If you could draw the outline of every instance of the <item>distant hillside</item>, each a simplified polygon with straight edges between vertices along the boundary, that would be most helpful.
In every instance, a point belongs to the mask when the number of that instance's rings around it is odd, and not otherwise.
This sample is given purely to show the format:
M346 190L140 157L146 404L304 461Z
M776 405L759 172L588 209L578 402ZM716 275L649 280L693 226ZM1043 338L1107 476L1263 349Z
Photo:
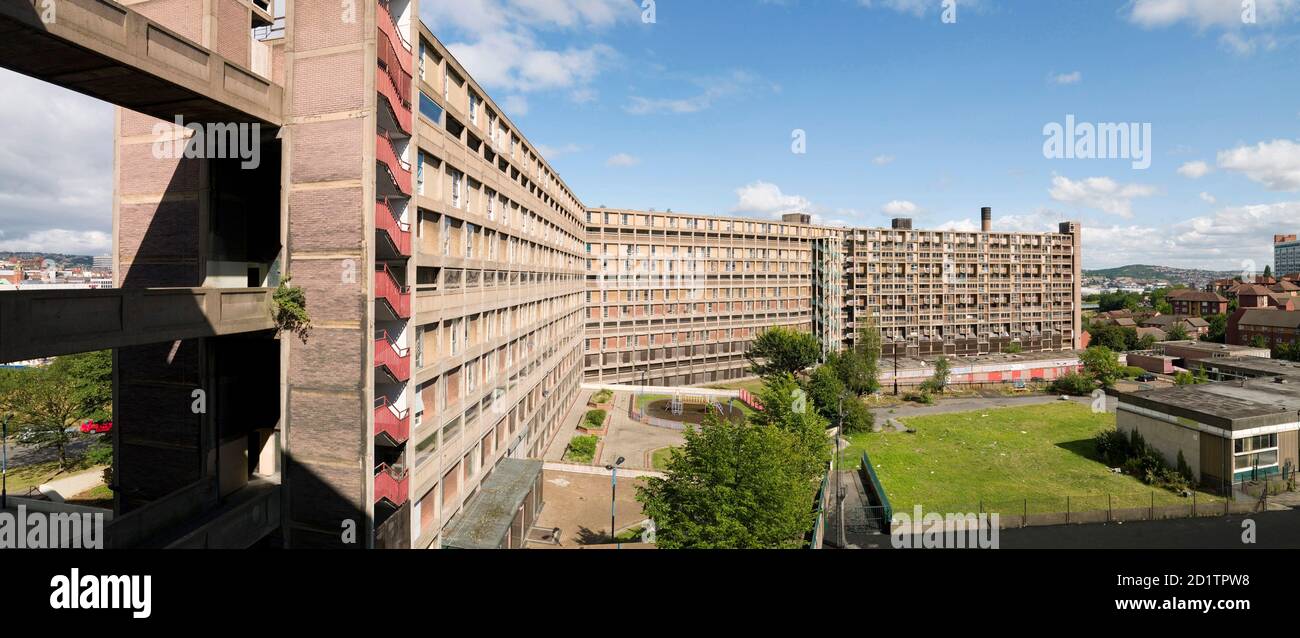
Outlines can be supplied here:
M1204 283L1214 279L1229 278L1239 275L1239 272L1227 271L1214 271L1195 269L1179 268L1155 265L1128 265L1115 268L1083 271L1084 277L1099 277L1108 279L1129 278L1136 280L1166 280L1177 283Z

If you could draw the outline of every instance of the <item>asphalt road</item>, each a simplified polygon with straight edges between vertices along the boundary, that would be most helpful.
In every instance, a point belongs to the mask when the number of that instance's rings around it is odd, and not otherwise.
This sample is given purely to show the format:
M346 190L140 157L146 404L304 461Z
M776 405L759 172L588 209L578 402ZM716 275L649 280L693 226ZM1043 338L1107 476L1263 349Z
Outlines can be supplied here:
M18 444L11 438L8 447L8 467L14 468L41 462L57 460L57 451L53 448L40 449L32 446L26 446ZM95 440L94 436L77 436L70 443L67 448L67 456L72 457L81 454Z

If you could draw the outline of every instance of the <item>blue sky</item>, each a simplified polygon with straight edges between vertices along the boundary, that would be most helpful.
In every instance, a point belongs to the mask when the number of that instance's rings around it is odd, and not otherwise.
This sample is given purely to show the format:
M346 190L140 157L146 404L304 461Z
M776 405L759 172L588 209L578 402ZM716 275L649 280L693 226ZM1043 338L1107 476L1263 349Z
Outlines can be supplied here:
M1267 264L1274 225L1300 226L1300 145L1300 75L1297 71L1300 1L1257 1L1255 24L1243 24L1241 0L1086 1L958 0L955 24L943 22L943 0L762 0L657 1L651 25L635 0L474 0L458 10L426 2L422 17L519 124L588 205L769 216L801 207L834 224L881 225L894 215L911 215L920 225L960 227L976 223L980 205L994 206L999 228L1038 230L1064 219L1080 219L1088 230L1086 264L1095 267L1142 261L1235 269L1248 259ZM1064 121L1068 113L1081 122L1130 122L1151 124L1151 167L1137 171L1127 159L1047 159L1043 152L1045 124ZM548 74L540 81L506 58L572 60L572 72ZM794 130L806 131L807 153L790 152ZM518 47L488 46L508 40Z
M1270 263L1272 233L1300 230L1300 0L1255 0L1256 23L1243 23L1242 0L956 0L956 23L944 23L944 0L656 0L653 23L644 22L642 0L421 0L423 18L534 142L587 205L771 217L790 210L810 211L825 223L879 226L893 216L909 216L925 227L973 228L981 206L993 206L998 229L1043 231L1068 218L1084 222L1086 267L1144 263L1235 269ZM0 116L10 123L0 155L0 249L100 253L111 247L112 107L0 70L0 88L15 99L0 102ZM1137 171L1128 159L1047 159L1043 151L1045 125L1064 122L1067 114L1084 123L1128 122L1151 125L1150 168ZM794 132L806 133L806 153L791 152Z

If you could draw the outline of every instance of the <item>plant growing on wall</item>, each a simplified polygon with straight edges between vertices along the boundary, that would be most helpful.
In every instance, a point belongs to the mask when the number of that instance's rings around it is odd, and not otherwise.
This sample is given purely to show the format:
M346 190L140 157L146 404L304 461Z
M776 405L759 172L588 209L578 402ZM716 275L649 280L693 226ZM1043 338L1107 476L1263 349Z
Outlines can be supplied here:
M290 285L291 277L286 276L280 283L273 295L272 316L277 325L277 334L285 332L296 334L303 343L307 342L311 326L311 320L308 313L304 290L300 287Z

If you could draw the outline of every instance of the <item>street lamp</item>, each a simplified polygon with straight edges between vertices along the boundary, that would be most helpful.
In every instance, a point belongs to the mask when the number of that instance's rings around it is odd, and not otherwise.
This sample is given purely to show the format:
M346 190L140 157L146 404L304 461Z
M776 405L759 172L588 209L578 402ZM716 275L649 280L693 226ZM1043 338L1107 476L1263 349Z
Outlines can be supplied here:
M836 451L837 455L836 472L836 486L838 503L837 516L839 531L839 546L843 549L846 545L846 529L844 517L844 503L846 494L843 485L842 477L843 469L843 441L844 413L843 408L844 396L842 392L839 397L839 422L836 435Z
M616 501L617 471L618 467L624 463L625 458L621 456L612 464L606 465L606 469L611 471L611 538L615 541L616 549L621 547L617 537L615 523Z

